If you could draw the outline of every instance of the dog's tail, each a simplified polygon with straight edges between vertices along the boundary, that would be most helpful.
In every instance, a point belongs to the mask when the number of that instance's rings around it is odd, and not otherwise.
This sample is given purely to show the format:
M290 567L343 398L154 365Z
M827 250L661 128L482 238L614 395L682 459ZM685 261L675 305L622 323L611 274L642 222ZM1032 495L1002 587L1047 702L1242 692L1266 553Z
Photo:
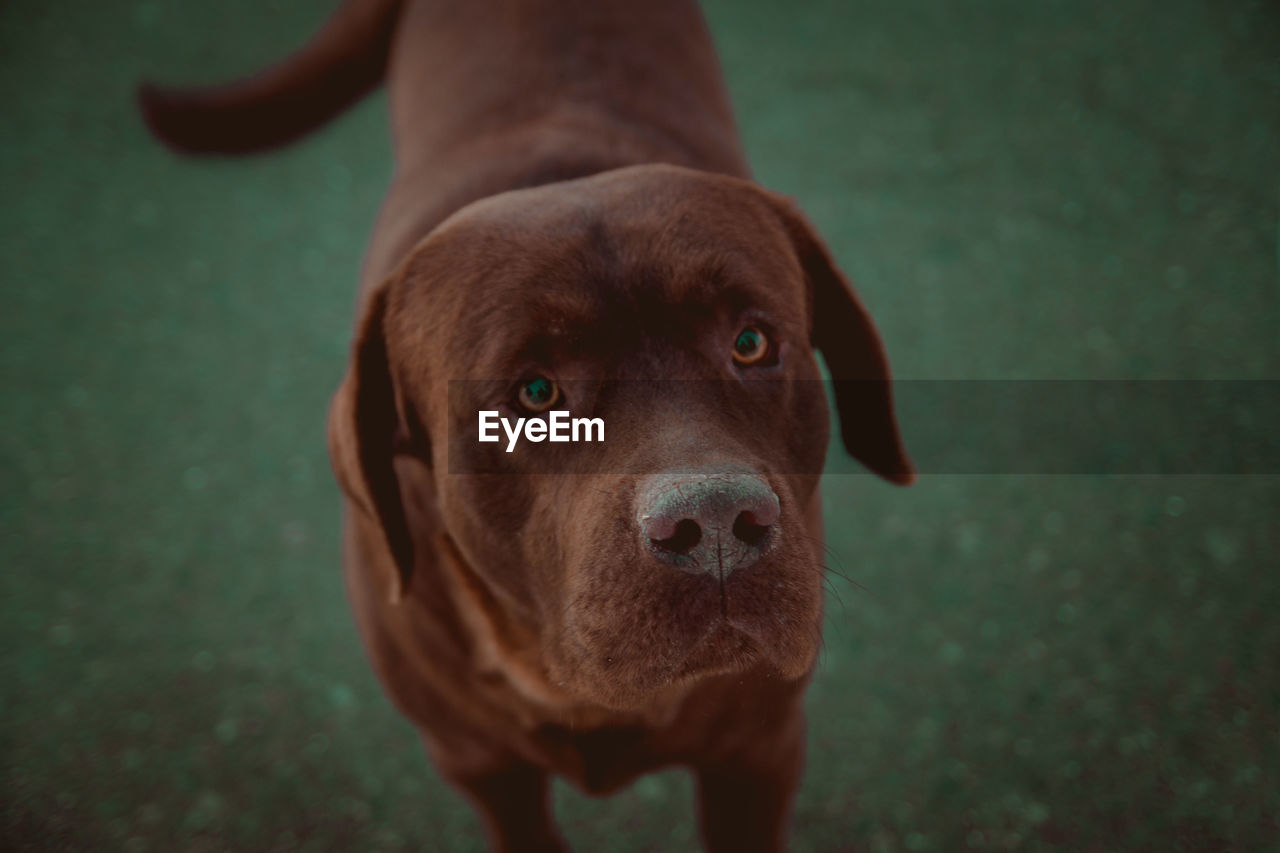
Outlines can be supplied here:
M189 89L170 89L143 83L138 90L139 105L150 130L169 146L181 152L207 154L240 154L281 146L324 124L379 85L383 79L393 33L403 0L344 0L343 4L306 45L279 64L253 76L223 86Z

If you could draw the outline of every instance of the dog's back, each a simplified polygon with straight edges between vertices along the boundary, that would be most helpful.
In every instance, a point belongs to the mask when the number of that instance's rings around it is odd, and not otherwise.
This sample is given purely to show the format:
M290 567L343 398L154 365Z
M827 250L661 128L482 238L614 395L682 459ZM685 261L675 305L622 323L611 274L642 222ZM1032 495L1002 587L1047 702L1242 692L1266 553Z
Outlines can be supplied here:
M139 97L151 129L169 145L187 153L240 154L286 145L329 120L386 80L389 92L397 176L386 201L366 263L364 291L383 279L414 242L454 211L475 200L504 191L584 176L637 163L667 163L745 177L748 171L708 30L697 6L688 0L499 0L348 0L300 51L268 70L232 84L196 90L173 90L143 85Z

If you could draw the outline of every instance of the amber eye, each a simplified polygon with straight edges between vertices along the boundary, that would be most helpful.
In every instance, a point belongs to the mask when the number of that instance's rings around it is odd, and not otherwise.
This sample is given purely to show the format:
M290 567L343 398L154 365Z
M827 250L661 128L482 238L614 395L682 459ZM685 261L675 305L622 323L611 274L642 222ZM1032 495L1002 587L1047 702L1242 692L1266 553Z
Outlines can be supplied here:
M733 350L733 359L741 365L753 365L762 362L768 355L770 351L770 341L762 330L754 326L749 326L741 331L735 340Z
M518 389L517 398L521 407L532 413L538 413L546 411L554 407L560 400L560 391L557 384L552 380L541 376L537 376L523 383Z

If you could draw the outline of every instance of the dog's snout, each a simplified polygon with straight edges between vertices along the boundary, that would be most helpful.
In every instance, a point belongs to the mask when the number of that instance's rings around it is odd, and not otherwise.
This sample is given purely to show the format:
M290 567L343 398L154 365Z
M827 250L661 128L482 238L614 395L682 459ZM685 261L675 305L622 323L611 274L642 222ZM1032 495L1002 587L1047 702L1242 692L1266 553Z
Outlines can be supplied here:
M706 572L722 578L732 572L753 565L769 546L780 515L779 499L764 479L755 474L739 472L678 471L654 475L642 483L637 493L637 518L642 544L660 559L677 567L695 573Z

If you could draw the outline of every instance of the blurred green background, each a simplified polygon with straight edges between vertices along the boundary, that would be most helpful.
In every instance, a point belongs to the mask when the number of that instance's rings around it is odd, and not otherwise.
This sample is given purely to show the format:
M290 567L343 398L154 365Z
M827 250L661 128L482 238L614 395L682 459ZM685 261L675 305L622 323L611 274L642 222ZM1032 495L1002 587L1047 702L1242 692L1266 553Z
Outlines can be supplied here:
M480 849L480 829L464 803L433 774L410 727L385 702L365 662L345 603L338 566L338 500L322 440L326 402L343 369L358 265L390 169L383 96L374 97L321 133L279 154L237 161L179 160L149 140L132 110L131 88L142 75L189 83L243 74L299 45L331 9L327 0L7 3L0 5L0 249L4 256L0 375L2 798L1 848L135 851ZM798 199L823 230L878 320L899 377L937 379L1145 378L1280 379L1280 293L1276 272L1280 136L1280 7L1275 2L935 0L781 3L715 0L706 7L759 180ZM812 752L795 815L793 850L1280 850L1280 481L1275 477L1047 477L927 476L905 491L856 475L825 482L833 575L823 660L809 696ZM669 771L600 802L557 787L560 820L577 850L690 850L696 842L690 779ZM947 422L915 422L906 435L948 430Z

